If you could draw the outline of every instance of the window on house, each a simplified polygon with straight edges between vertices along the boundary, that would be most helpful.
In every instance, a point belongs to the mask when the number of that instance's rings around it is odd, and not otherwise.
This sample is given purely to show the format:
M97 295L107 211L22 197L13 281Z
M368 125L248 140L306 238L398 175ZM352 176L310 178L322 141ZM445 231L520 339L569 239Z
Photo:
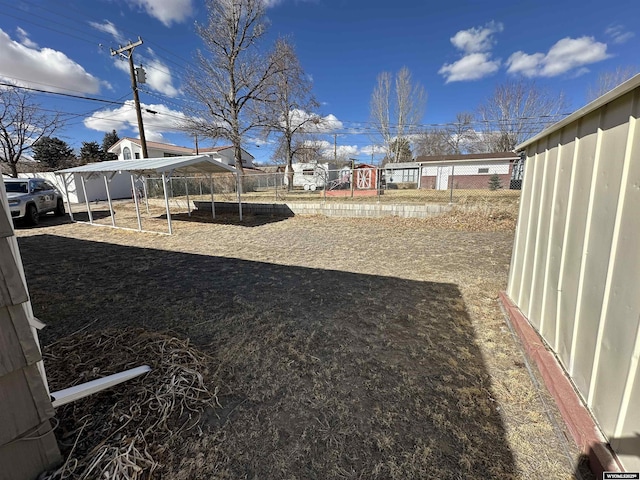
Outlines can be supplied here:
M135 158L138 159L140 158L140 153L136 152L135 154Z
M478 173L481 174L488 174L489 172L489 168L478 168Z
M131 155L131 151L128 147L124 147L123 152L123 158L126 160L128 160L132 158Z

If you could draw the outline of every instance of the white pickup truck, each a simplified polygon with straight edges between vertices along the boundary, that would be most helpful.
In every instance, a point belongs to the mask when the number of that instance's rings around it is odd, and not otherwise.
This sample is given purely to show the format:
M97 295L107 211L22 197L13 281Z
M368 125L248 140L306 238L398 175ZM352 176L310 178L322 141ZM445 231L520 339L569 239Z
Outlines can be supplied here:
M50 183L43 179L37 178L30 178L6 179L5 177L4 182L11 214L14 220L23 219L27 223L31 225L35 225L39 223L40 215L53 211L56 216L61 216L65 214L65 208L62 196L58 190Z

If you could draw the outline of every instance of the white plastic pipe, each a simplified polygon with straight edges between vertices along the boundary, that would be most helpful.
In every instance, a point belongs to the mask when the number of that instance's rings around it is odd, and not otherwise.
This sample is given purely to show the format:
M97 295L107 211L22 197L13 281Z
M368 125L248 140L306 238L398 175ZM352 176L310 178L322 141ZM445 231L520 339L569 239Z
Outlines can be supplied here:
M65 389L51 393L53 407L58 407L101 391L119 384L151 371L151 366L144 365L99 379L88 382Z

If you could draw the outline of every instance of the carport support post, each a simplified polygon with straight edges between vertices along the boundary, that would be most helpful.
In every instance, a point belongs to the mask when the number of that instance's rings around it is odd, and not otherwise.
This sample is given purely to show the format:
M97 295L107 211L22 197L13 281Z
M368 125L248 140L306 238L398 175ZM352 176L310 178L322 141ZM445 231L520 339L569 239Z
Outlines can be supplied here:
M106 175L103 175L106 191L111 217L111 222L113 227L115 227L116 226L115 219L110 192L109 185L109 180L108 180Z
M90 203L88 199L86 189L84 176L80 175L81 180L81 184L87 208L87 211L89 219L90 224L93 224L93 220L92 213L90 207Z
M67 175L61 175L65 191L65 195L67 203L69 215L72 222L75 221L73 215L71 207L70 198L69 194L68 187ZM70 174L68 175L72 176L75 174Z
M142 228L140 212L138 200L138 193L136 189L135 182L133 174L131 174L131 182L133 195L134 199L137 218L138 226L138 230L142 232Z
M169 205L169 201L167 191L167 182L166 175L163 171L162 176L163 190L165 202L166 211L168 224L169 233L171 236L172 232L172 227L170 209Z
M243 220L243 216L241 198L241 178L238 172L239 171L236 171L237 195L238 200L239 216L239 220L241 221Z
M212 214L212 218L215 219L215 211L214 192L214 183L212 174L210 174L210 188L211 200Z
M191 216L190 199L189 195L188 178L184 176L185 184L186 198L188 211L188 215L189 217Z

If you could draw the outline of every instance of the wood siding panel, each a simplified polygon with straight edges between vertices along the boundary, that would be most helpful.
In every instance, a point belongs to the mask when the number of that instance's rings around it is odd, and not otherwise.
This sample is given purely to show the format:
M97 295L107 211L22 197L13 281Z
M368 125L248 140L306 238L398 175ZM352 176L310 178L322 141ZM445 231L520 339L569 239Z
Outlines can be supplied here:
M10 468L0 468L0 480L36 479L42 471L46 470L60 461L56 437L47 421L23 439L18 439L6 445L0 446L0 466L10 466Z
M16 306L0 307L0 377L18 369L37 362L41 359L40 351L32 334L31 330L25 310L21 304Z

